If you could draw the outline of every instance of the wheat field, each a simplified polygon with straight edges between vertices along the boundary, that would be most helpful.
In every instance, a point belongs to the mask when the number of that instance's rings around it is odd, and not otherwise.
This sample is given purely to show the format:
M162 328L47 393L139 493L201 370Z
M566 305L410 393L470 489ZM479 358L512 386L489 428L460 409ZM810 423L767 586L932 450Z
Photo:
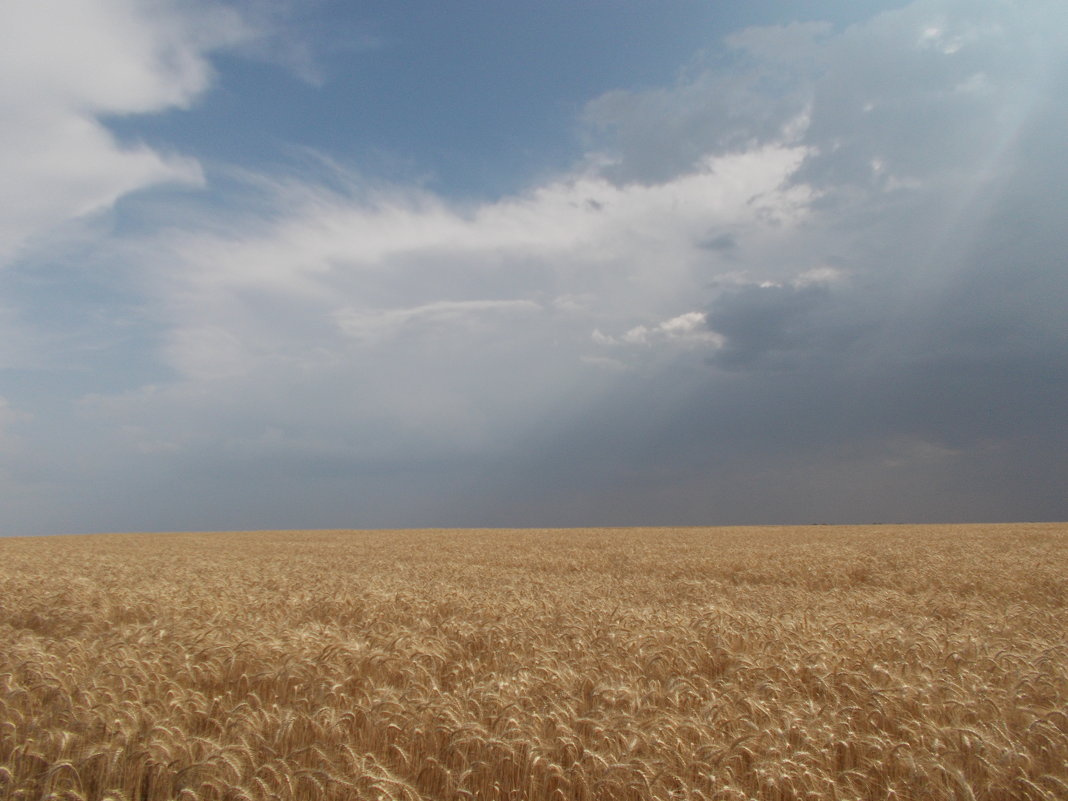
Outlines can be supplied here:
M0 539L0 799L228 799L769 799L1067 799L1068 788L1068 524L1013 525L357 532L348 531L117 535Z

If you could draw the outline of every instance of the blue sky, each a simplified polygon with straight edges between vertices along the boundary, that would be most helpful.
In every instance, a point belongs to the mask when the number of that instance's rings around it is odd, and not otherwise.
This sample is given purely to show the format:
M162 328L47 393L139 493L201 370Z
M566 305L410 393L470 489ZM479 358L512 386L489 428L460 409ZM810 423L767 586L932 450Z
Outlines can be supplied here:
M137 2L133 0L9 0L0 15L0 534L301 527L517 526L1065 519L1068 342L1063 133L1068 127L1068 9L1060 2L561 3Z

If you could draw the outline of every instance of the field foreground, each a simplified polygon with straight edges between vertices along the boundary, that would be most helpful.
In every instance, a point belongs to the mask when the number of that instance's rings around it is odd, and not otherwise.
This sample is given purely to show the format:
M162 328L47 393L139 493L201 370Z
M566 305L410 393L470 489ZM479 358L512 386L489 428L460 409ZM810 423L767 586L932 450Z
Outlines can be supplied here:
M1068 524L427 532L287 532L66 537L0 540L0 799L613 799L1067 799L1068 791Z

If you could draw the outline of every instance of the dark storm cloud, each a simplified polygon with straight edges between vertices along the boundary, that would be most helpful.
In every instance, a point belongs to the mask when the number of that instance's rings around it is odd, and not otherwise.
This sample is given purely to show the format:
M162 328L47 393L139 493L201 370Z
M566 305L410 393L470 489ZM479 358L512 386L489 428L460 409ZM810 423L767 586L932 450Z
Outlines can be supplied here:
M800 366L796 361L810 355L827 355L829 330L819 320L831 298L829 290L821 286L777 286L752 286L727 292L718 299L709 310L706 318L709 328L725 337L725 343L709 358L711 363L727 369L784 369Z
M730 234L698 244L709 251L730 250L748 270L748 281L711 282L717 293L704 307L707 327L724 338L703 353L708 372L699 380L678 366L643 375L599 408L596 423L576 424L532 462L534 472L554 473L558 485L590 487L590 497L559 490L561 517L571 520L594 519L597 507L615 510L617 522L719 522L1063 519L1068 513L1063 494L1068 446L1068 269L1063 190L1068 180L1061 139L1068 126L1068 76L1058 27L1039 32L1031 20L1002 20L994 6L919 4L823 42L817 71L797 71L811 93L810 120L798 141L811 150L793 181L818 189L811 217L778 262L753 262ZM677 131L668 123L657 146L651 128L617 140L639 179L681 169L677 154L649 166ZM803 272L819 262L835 265L835 280L805 281ZM677 118L698 139L703 128L687 108ZM752 31L746 45L766 52L767 31ZM664 112L671 101L662 93L647 99ZM774 53L779 66L792 58L788 46ZM770 131L759 108L754 132ZM705 147L722 147L724 139L705 135ZM779 102L784 125L790 104ZM1064 11L1045 5L1052 19ZM670 392L673 402L653 401Z

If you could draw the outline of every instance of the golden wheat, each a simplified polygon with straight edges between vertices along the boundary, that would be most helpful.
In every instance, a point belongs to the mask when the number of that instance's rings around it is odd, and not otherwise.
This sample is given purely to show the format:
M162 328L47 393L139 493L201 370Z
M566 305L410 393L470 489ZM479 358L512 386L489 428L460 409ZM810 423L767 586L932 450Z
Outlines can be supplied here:
M245 799L761 799L787 801L806 799L1068 799L1068 525L1032 525L434 532L273 532L238 534L111 535L0 540L0 799L230 800Z

